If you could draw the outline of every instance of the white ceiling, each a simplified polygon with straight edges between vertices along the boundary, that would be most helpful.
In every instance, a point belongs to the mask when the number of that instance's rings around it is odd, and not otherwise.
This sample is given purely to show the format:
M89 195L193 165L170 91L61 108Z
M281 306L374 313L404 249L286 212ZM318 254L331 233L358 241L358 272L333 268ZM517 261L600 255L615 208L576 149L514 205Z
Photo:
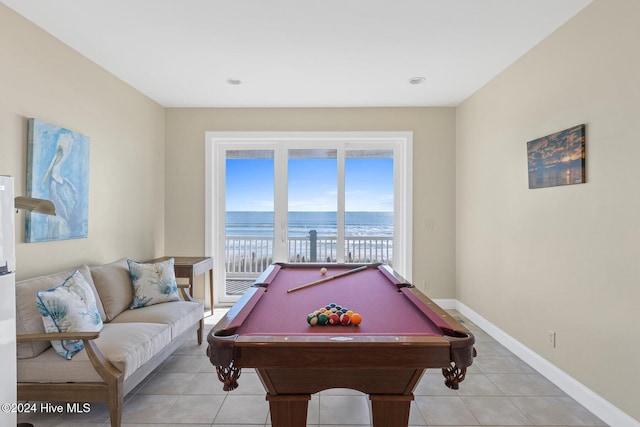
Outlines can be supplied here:
M6 5L160 104L167 107L338 107L361 106L455 106L476 91L591 2L586 0L184 0L0 0ZM410 85L407 80L418 75L426 78L422 85ZM241 85L229 85L228 79L242 80Z

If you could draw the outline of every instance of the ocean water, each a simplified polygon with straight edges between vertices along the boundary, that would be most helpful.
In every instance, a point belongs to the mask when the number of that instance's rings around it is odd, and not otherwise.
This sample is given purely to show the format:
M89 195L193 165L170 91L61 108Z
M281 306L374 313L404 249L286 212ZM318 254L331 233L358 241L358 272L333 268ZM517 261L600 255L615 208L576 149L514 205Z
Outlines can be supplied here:
M226 211L226 237L239 236L274 236L274 217L273 212L248 211ZM389 237L393 235L393 212L345 212L345 236L376 236ZM289 237L302 237L309 236L309 230L316 230L318 236L337 236L337 212L288 212L289 227L288 232Z

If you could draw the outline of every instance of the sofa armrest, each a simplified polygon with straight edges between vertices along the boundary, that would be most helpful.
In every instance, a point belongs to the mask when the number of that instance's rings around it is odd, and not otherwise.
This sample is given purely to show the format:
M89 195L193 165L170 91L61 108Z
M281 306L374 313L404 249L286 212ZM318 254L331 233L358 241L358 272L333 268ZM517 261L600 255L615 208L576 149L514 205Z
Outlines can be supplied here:
M98 338L100 333L98 332L61 332L57 333L50 333L28 334L18 334L16 337L18 342L48 341L53 340L92 340Z
M123 373L109 362L93 341L99 337L100 332L61 332L57 333L20 334L16 336L17 342L25 342L59 340L82 340L89 359L96 371L107 384L113 385L122 386L122 381Z
M177 284L177 286L181 292L182 296L185 301L195 302L195 301L191 295L189 294L188 290L190 286L189 284Z

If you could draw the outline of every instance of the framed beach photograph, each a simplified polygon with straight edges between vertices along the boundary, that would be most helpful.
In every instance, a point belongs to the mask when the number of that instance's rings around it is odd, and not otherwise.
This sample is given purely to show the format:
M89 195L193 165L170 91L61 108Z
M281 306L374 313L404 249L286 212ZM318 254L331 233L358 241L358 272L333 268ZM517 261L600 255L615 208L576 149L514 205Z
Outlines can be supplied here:
M27 163L27 196L49 200L55 205L56 217L33 212L27 212L25 226L25 239L26 243L84 238L88 236L89 153L89 137L33 118L29 122Z
M582 124L527 142L529 188L533 189L556 186L586 183L585 152L585 125Z

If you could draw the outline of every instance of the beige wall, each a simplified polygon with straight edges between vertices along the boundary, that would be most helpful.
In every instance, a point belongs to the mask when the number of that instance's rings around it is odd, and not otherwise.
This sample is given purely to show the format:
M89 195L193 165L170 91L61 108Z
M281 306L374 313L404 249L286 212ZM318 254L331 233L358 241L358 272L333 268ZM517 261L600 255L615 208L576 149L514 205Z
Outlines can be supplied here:
M640 377L640 324L637 313L640 299L640 228L636 225L640 210L639 169L640 146L635 125L640 115L640 2L629 0L597 0L457 108L457 240L457 299L630 415L640 421L638 401ZM528 190L526 141L582 123L586 123L587 184ZM557 331L557 348L547 346L547 330Z
M166 242L167 254L204 255L204 193L205 189L204 174L205 131L412 131L414 146L414 239L413 282L423 288L423 280L428 280L428 294L435 298L455 298L454 230L455 222L455 173L454 169L455 145L455 110L451 108L343 108L339 109L166 109ZM433 227L424 227L424 219L433 220Z
M640 419L635 387L640 381L640 334L636 314L640 295L640 229L633 224L640 209L640 170L635 163L640 154L634 123L640 115L640 61L636 42L640 37L640 3L633 0L598 0L457 108L252 109L164 109L0 4L0 148L0 173L16 176L16 194L25 194L27 119L33 117L83 133L91 138L89 239L31 244L23 243L24 213L17 214L19 279L80 264L106 262L126 255L141 259L163 254L198 255L204 254L204 132L209 131L414 131L414 282L436 298L456 298L635 418ZM536 190L527 189L526 141L581 123L587 123L587 184ZM557 349L546 345L547 330L557 331Z
M164 235L164 109L4 6L0 5L0 140L0 174L15 176L15 194L24 196L26 189L27 119L33 117L90 136L89 238L41 243L24 243L24 213L16 214L17 246L16 250L18 279L35 276L84 263L101 263L125 256L143 259L163 253Z

